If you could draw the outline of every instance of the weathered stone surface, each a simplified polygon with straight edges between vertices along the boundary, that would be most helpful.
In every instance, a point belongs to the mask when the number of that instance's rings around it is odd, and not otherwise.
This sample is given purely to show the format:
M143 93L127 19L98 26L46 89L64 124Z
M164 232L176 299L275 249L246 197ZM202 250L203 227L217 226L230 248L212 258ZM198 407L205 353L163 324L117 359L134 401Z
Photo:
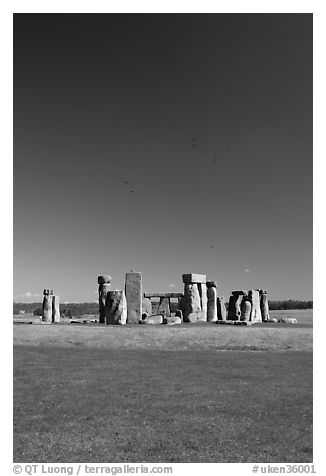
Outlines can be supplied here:
M185 284L198 283L202 283L206 284L206 275L200 274L191 273L189 274L184 274L182 275L183 283Z
M53 290L51 289L44 289L43 294L44 295L53 295Z
M157 315L153 315L146 317L146 319L141 320L140 323L144 325L158 325L163 323L163 316L158 314Z
M46 293L48 294L44 294L43 300L42 311L42 322L52 323L52 301L53 295L50 293Z
M232 294L229 299L228 314L228 320L233 320L235 321L240 320L241 314L241 304L243 297L243 295L234 295Z
M198 320L207 321L207 289L206 282L204 283L199 283L197 284L200 296L201 302L201 307L202 315L200 319Z
M170 305L170 298L166 297L161 297L160 300L157 313L159 314L163 312L166 317L170 317L171 316Z
M163 324L170 325L171 325L181 324L182 321L180 317L175 317L171 316L173 317L167 317L163 318Z
M125 280L125 290L127 302L127 322L137 324L141 318L142 300L142 276L140 272L127 272Z
M151 299L147 298L148 297L143 297L142 302L142 315L144 314L151 315L152 313L152 304Z
M215 322L215 324L224 325L234 325L235 321L236 322L238 321L224 320L219 320Z
M122 325L126 324L127 318L127 304L125 296L125 292L122 290L111 290L113 291L108 291L106 299L105 307L106 319L106 324L111 325Z
M274 317L272 317L271 319L270 317L270 322L274 322L274 323L278 322L278 319Z
M227 314L226 309L224 298L224 296L218 296L217 299L217 315L218 321L226 321Z
M297 324L297 319L295 318L283 317L279 319L278 322L285 323L293 324Z
M192 322L188 320L188 316L195 313L199 316L198 319L201 319L202 317L201 298L197 284L189 283L190 284L185 284L184 289L184 309L183 313L185 322Z
M216 322L217 320L217 288L212 286L207 288L207 321L210 322Z
M175 317L179 317L182 321L183 319L183 313L181 309L177 309L175 313Z
M233 321L233 324L236 325L244 325L249 326L255 324L255 322L249 321L243 321L239 320L241 321Z
M106 321L106 316L105 307L107 295L110 290L111 286L110 283L102 283L104 284L99 284L98 290L99 294L99 323L105 323Z
M266 293L262 293L261 295L260 293L260 306L262 321L264 322L269 320L269 308L267 295Z
M244 298L241 303L241 315L240 320L243 321L250 321L251 309L251 304L249 300Z
M240 296L238 295L246 296L248 295L248 291L246 290L235 290L237 291L232 291L232 295L235 296Z
M102 285L100 284L110 283L112 278L110 277L112 276L106 275L101 275L99 276L98 277L98 284L99 284Z
M261 322L262 320L260 306L260 302L259 291L255 290L250 290L248 294L248 298L251 304L251 310L250 321L257 322Z
M184 322L194 323L199 322L204 320L202 311L197 311L199 312L194 312L187 315L189 316L184 316L183 321L184 319Z
M211 281L207 281L206 284L207 288L213 287L217 288L217 282L213 280Z
M59 301L59 296L55 295L53 295L52 298L52 322L56 322L54 323L60 322L60 318Z
M161 292L155 292L151 293L144 293L144 298L159 298L163 297L170 298L181 298L183 297L183 293L169 292L165 293Z
M259 292L259 294L268 294L267 290L260 289Z

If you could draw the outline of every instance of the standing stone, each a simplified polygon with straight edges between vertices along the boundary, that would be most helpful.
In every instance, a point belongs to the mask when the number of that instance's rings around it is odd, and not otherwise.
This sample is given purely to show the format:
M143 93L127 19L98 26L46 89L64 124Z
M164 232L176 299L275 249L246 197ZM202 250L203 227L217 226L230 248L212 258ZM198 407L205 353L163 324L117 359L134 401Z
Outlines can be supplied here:
M243 321L248 321L250 320L251 310L251 304L247 297L242 300L241 307L241 315L240 320Z
M218 320L217 315L217 292L216 285L212 285L209 281L207 284L207 321L210 322L215 322Z
M262 321L267 321L270 319L269 312L269 307L268 303L267 292L264 292L260 294L260 305Z
M107 295L110 290L111 286L109 282L99 284L98 290L99 296L99 323L105 323L106 321L106 315L105 308Z
M248 298L251 304L251 310L250 321L255 322L261 322L262 320L261 312L260 307L260 301L259 290L250 290L248 294Z
M42 309L42 322L52 323L52 307L53 291L48 289L44 289L43 296L44 294Z
M207 321L207 287L206 283L197 283L198 288L201 300L201 317L199 320L203 321Z
M226 316L227 316L225 303L224 298L224 296L219 296L221 297L217 297L217 316L218 320L225 321L226 321Z
M148 316L152 314L152 303L150 298L147 298L143 297L142 300L142 318L144 315Z
M165 316L168 317L172 316L171 315L170 306L170 298L166 297L161 297L160 300L157 313L158 314L165 312Z
M241 314L241 303L243 298L243 294L235 294L237 295L232 294L229 299L228 316L228 320L232 320L236 321L240 320Z
M125 284L125 291L127 302L127 322L130 323L138 324L139 320L141 320L142 300L142 276L140 272L135 272L131 271L126 273Z
M59 296L55 295L53 295L52 300L52 322L56 322L54 323L60 322L60 318L59 301Z
M201 307L201 300L197 284L193 283L185 284L184 289L184 319L186 322L190 322L189 317L191 314L193 320L200 320L202 316Z
M112 291L108 291L106 299L105 309L106 315L106 324L113 325L122 325L126 324L127 318L127 305L124 290L114 290Z

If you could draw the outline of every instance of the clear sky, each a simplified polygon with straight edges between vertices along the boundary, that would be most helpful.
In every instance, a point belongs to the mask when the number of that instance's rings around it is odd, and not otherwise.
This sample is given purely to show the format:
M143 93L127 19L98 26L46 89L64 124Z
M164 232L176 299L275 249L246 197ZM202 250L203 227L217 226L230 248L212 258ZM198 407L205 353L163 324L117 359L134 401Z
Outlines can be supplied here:
M53 288L63 301L91 301L96 299L97 274L112 275L112 288L123 289L125 271L142 271L144 291L182 291L182 273L202 273L218 281L218 294L228 297L233 289L266 288L271 299L312 299L312 14L14 14L14 295L16 301L40 301L43 288Z

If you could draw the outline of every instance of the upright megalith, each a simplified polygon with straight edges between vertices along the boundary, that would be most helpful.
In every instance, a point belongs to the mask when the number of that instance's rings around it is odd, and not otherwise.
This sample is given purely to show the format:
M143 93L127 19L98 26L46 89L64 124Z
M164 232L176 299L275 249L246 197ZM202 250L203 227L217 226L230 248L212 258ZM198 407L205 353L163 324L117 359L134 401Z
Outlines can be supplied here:
M207 321L210 322L215 322L218 320L217 313L217 285L215 281L209 281L206 283L207 289Z
M52 298L52 322L56 323L60 322L60 317L59 300L59 296L55 295L53 295Z
M260 297L260 306L262 321L269 321L270 319L269 312L269 308L267 295L267 291L265 290L261 290L259 291Z
M126 324L127 318L127 304L124 290L113 290L108 292L106 297L105 310L106 324L111 325L122 325Z
M163 313L166 317L170 317L171 316L170 303L170 298L168 297L160 297L160 300L157 313L159 314Z
M218 321L225 321L227 316L227 312L226 309L224 296L218 296L216 300L217 302L217 317Z
M138 324L141 318L142 306L142 276L140 272L131 271L126 273L125 284L125 294L127 302L127 322L129 323Z
M44 297L43 296L42 315L42 322L51 323L52 323L52 306L53 294L53 290L48 289L44 289L43 293Z
M251 309L251 304L248 297L246 296L245 295L241 303L241 313L240 320L243 321L250 321Z
M206 279L206 275L190 273L191 274L184 274L182 275L184 286L184 297L182 303L182 309L185 322L207 321L207 296Z
M251 305L250 321L255 322L261 322L262 318L260 306L260 299L259 290L250 290L248 294L248 300L250 301Z
M105 275L100 275L99 277L98 275L98 280L99 288L98 286L99 300L99 322L101 323L105 323L106 321L106 313L105 308L107 295L111 288L111 276Z
M142 299L142 317L151 315L152 313L152 303L150 298L144 297Z
M228 312L228 320L231 320L236 321L240 320L241 314L241 303L243 299L244 294L239 294L239 292L235 291L236 292L232 292L232 294L229 299Z

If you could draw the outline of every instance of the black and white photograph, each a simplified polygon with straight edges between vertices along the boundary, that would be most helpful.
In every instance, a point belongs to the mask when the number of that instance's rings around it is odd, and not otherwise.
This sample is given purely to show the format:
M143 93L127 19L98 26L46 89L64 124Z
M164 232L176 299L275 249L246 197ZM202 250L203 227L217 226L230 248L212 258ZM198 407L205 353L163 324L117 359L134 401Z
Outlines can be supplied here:
M315 473L313 435L313 13L167 12L23 12L13 11L13 458L15 474L40 474L44 462L57 474L88 474L118 465L122 474L148 472L178 474L176 463L249 463L247 474L260 475L282 465L284 472ZM68 465L78 463L71 473Z

